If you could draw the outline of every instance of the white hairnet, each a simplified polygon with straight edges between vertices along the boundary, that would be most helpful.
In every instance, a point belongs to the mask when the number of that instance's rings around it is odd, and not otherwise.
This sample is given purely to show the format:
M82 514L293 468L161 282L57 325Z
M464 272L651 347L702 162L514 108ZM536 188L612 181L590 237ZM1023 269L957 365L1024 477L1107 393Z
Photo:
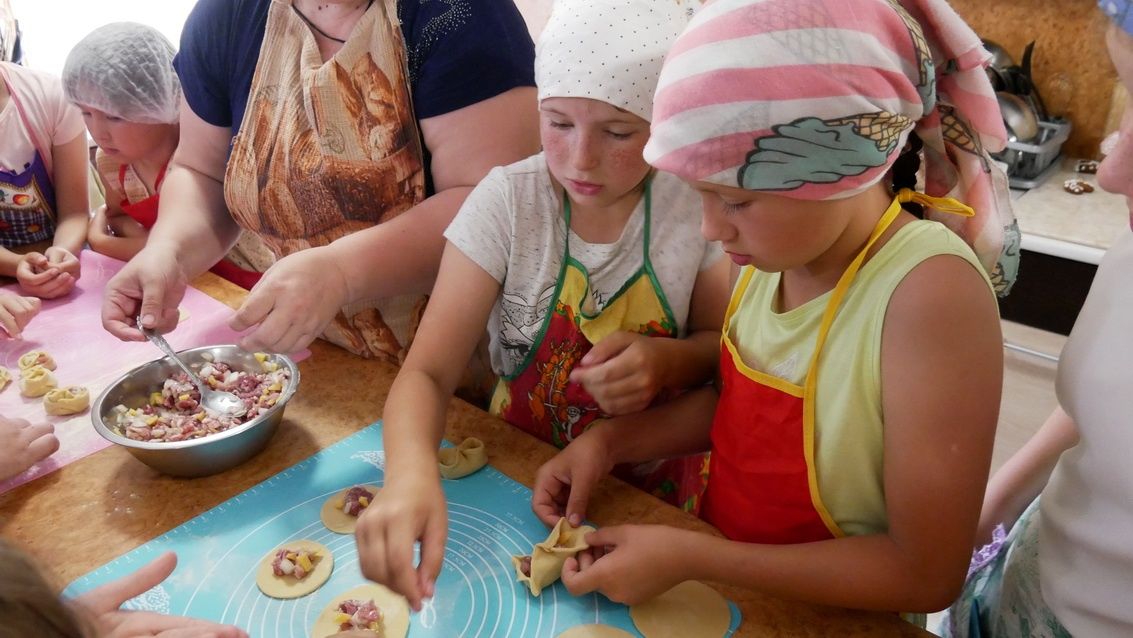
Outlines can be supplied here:
M118 22L99 27L83 38L69 53L63 70L62 79L67 98L71 102L96 109L131 122L144 123L177 123L181 90L179 81L172 65L175 49L167 39L154 28L131 22Z

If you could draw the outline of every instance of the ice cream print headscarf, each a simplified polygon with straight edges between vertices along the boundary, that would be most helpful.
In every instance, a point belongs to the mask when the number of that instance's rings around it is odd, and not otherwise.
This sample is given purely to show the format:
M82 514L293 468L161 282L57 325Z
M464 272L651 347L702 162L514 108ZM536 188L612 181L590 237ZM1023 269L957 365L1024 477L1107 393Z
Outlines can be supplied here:
M1099 0L1098 5L1117 25L1129 34L1133 35L1133 3L1129 0Z
M653 96L664 57L677 36L688 23L691 10L700 4L695 0L557 0L539 41L536 53L535 72L539 101L551 97L578 97L599 100L635 114L647 121L652 121Z
M644 155L653 166L688 179L812 200L838 199L859 193L882 179L902 152L914 129L925 145L925 193L938 197L953 197L973 208L975 216L965 218L929 210L928 215L949 225L972 246L1003 294L1017 273L1018 233L1011 211L1006 177L987 156L1004 148L1006 135L994 92L983 69L989 57L980 39L943 0L715 0L701 8L672 48L658 82L651 136Z

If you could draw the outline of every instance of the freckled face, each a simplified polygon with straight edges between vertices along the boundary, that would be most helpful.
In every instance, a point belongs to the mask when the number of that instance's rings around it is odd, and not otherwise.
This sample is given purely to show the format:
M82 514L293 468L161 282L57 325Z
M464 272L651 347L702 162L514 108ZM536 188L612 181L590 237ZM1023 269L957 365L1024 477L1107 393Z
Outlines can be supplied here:
M596 99L564 98L545 98L540 105L540 135L547 163L553 179L565 188L572 202L596 208L610 206L625 197L633 195L650 170L643 157L643 150L649 135L649 123L638 116Z

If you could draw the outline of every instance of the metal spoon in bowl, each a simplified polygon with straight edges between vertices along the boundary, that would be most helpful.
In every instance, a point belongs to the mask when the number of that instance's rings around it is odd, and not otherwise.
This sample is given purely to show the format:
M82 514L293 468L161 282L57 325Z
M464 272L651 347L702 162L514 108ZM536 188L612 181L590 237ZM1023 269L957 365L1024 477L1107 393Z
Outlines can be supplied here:
M166 340L154 330L142 327L140 315L137 319L137 326L144 336L159 348L183 370L199 391L201 398L201 405L210 413L239 417L246 413L246 408L243 401L237 396L230 392L214 390L208 387L197 374L192 371L177 355Z

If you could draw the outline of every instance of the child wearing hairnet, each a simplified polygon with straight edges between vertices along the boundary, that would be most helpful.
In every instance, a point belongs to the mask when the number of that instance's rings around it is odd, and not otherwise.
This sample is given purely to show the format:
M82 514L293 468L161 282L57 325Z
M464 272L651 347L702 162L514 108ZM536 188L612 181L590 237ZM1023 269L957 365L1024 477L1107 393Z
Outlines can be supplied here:
M539 41L535 68L543 153L493 171L471 192L445 234L447 242L435 287L413 345L384 406L384 437L388 460L386 486L359 520L357 535L363 574L406 595L415 608L429 594L440 567L447 528L445 502L434 456L444 429L445 409L467 361L487 327L492 368L499 377L489 411L518 428L570 452L585 437L619 438L620 419L710 379L718 356L719 328L726 306L728 265L717 244L699 236L700 202L694 190L672 175L652 171L642 156L653 114L653 93L665 53L688 19L682 3L651 0L559 0ZM703 486L704 455L696 454L655 463L623 465L622 478L692 511ZM566 502L553 499L535 513L550 526L565 514ZM416 540L422 540L421 567L414 571L411 558ZM594 484L611 469L606 466L584 480ZM584 512L570 512L570 524L579 525ZM654 428L643 435L663 439L667 433Z
M106 24L91 32L72 49L63 69L63 84L67 99L79 108L91 136L97 145L95 165L105 193L106 205L96 210L90 222L88 241L96 252L127 261L139 252L145 244L149 230L157 222L160 188L179 140L179 106L182 88L172 65L175 49L155 28L131 22ZM259 274L246 271L225 260L216 265L212 271L246 288L251 288Z
M86 239L89 208L87 184L87 148L80 114L66 101L57 77L5 62L0 62L0 276L16 277L22 294L43 298L55 298L69 294L80 276L79 253Z

